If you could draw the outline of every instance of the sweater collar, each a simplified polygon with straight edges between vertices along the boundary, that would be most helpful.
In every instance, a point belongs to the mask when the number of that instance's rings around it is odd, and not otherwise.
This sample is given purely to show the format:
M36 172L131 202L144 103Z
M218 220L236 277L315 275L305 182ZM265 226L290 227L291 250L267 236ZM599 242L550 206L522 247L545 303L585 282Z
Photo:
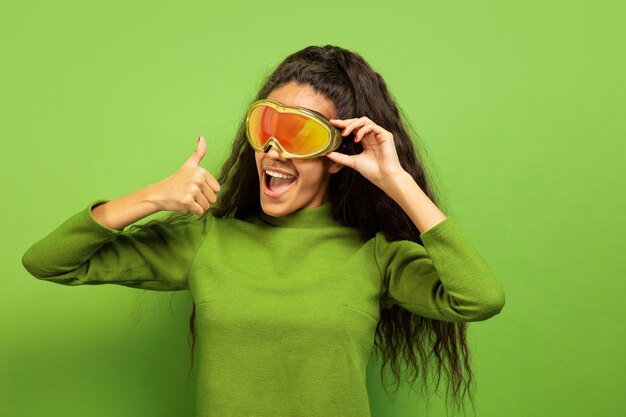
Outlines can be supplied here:
M336 221L332 216L331 200L328 201L319 206L310 208L302 208L283 216L275 217L261 211L258 216L264 221L277 227L298 228L315 228L333 226L343 226L340 222Z

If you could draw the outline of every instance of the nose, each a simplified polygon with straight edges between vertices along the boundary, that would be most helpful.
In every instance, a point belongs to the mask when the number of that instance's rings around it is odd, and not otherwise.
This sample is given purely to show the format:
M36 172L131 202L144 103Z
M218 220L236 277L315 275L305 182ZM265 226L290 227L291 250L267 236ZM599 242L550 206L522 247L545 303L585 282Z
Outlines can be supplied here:
M288 160L288 158L284 157L281 153L279 149L274 145L271 145L270 149L266 152L268 158L280 160L284 162Z

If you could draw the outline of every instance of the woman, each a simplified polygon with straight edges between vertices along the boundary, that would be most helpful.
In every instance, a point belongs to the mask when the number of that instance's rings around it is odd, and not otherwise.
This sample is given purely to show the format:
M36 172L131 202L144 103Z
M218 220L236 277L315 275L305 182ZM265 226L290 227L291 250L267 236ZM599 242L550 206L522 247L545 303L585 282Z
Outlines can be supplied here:
M471 390L472 375L466 338L467 322L489 319L504 307L504 288L453 219L440 212L415 148L382 77L359 54L334 46L309 46L287 57L265 81L241 125L218 180L198 165L207 148L202 136L194 153L174 175L117 200L96 199L23 254L23 265L34 277L66 285L111 283L152 290L190 290L195 302L190 320L193 356L196 332L199 338L196 415L370 416L366 384L366 367L373 348L383 356L383 369L390 362L397 386L403 357L414 381L421 371L425 390L430 365L436 364L438 378L444 370L456 404ZM136 221L159 211L178 211L167 218L125 228Z

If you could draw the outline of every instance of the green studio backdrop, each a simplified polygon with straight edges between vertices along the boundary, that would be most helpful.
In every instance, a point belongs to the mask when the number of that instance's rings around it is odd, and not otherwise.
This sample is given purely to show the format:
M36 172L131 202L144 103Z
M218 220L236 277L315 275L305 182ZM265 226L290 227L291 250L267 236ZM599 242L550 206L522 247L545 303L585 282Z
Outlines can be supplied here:
M188 321L192 303L189 292L159 293L112 285L71 287L39 281L27 273L19 262L25 250L95 198L115 199L171 175L193 152L200 134L209 146L201 165L217 176L239 123L265 75L288 54L309 45L335 44L361 53L383 77L426 148L429 166L455 219L484 256L505 287L506 306L491 320L469 324L469 338L478 386L478 416L621 416L626 410L620 388L626 386L625 336L624 197L625 104L624 7L617 2L494 2L480 0L472 2L287 2L68 2L5 2L0 6L2 177L2 264L0 316L0 416L191 416L194 392L189 369ZM373 416L444 416L443 399L432 396L429 410L403 385L394 402L387 398L379 382L379 364L371 362L367 380Z

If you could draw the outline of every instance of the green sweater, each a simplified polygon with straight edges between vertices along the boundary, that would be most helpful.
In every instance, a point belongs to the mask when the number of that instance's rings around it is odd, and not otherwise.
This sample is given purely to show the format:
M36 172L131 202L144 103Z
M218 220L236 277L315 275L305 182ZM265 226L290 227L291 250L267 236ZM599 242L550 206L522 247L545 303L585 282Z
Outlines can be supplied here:
M196 326L198 361L196 416L370 416L366 377L366 370L381 309L396 304L417 315L450 322L465 322L485 320L500 312L505 302L503 287L452 218L448 217L421 235L424 246L409 240L388 242L381 231L368 241L360 237L355 228L344 226L332 218L330 201L319 207L302 209L282 217L272 217L262 212L244 220L206 216L139 231L116 230L101 225L92 217L91 208L109 200L99 199L91 202L26 251L22 259L23 267L36 278L65 285L115 284L150 290L190 290L196 306Z

